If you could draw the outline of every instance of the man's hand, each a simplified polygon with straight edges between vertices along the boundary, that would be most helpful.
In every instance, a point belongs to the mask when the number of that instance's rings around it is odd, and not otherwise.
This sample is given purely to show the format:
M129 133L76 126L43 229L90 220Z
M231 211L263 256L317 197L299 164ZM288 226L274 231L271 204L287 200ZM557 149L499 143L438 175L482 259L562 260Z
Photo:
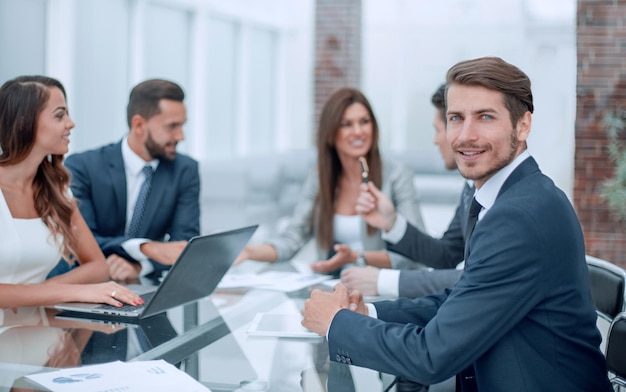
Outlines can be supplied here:
M344 265L355 262L358 256L357 252L352 250L348 245L342 244L335 244L334 249L336 253L330 259L321 261L315 262L310 265L312 270L319 273L335 271Z
M106 260L109 267L109 272L111 279L116 280L114 281L122 282L138 278L141 271L141 265L138 263L129 261L120 256L115 254L111 254Z
M385 195L371 182L367 184L360 184L361 191L357 200L356 211L372 226L387 231L391 229L396 219L396 212L392 201Z
M334 293L324 292L317 290L313 290L309 299L305 301L302 313L303 318L302 325L312 331L322 336L326 335L331 322L338 311L342 309L349 309L364 314L368 314L362 299L362 295L358 292L349 295L346 287L341 284L337 284L334 288Z
M151 241L143 244L140 247L141 252L149 258L156 261L161 264L170 266L174 264L177 259L188 242L186 241L179 241L165 242Z
M358 290L365 295L373 296L378 295L377 285L380 269L372 266L367 266L365 267L355 267L342 270L341 275L341 282L350 290Z

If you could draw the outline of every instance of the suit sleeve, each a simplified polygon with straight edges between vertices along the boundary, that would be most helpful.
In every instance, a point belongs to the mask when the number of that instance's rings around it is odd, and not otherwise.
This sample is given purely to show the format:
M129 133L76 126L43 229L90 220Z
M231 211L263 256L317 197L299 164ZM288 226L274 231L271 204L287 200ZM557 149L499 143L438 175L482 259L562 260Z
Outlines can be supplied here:
M378 370L429 385L450 377L470 365L513 329L545 296L545 291L551 289L543 284L542 274L546 261L542 253L548 252L549 244L538 235L533 219L515 206L509 205L492 219L489 212L476 227L472 239L472 252L466 263L466 268L454 290L414 300L406 299L375 303L379 320L344 310L339 311L332 322L329 332L329 351L331 360L338 354L348 358L352 364Z
M402 165L394 162L386 161L386 164L390 166L390 170L388 171L390 188L387 195L393 203L396 210L400 214L411 224L423 230L425 227L421 213L419 198L413 183L413 171ZM389 248L387 249L390 260L391 267L395 269L404 269L413 265L415 260L405 254L401 254Z
M200 235L200 225L199 221L200 217L200 179L197 161L190 160L190 163L184 166L179 174L177 196L169 232L170 237L169 241L187 241L193 237Z
M453 268L464 259L464 237L462 232L460 219L462 214L460 205L456 210L455 214L447 230L441 238L435 238L421 231L409 222L407 229L402 239L396 244L387 243L387 249L405 256L430 267L440 269Z
M449 289L456 284L462 274L462 270L450 269L433 270L423 269L417 270L401 270L399 278L399 297L416 298L437 293L445 289Z

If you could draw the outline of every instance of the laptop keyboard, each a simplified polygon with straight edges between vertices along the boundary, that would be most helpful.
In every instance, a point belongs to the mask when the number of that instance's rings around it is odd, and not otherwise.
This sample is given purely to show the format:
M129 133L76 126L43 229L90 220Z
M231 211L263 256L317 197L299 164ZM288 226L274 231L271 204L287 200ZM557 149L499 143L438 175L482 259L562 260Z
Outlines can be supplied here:
M157 291L153 291L148 293L146 293L139 296L144 299L144 304L140 305L123 304L123 306L119 307L107 304L98 305L98 309L110 310L121 311L132 311L143 308L145 306L155 293Z

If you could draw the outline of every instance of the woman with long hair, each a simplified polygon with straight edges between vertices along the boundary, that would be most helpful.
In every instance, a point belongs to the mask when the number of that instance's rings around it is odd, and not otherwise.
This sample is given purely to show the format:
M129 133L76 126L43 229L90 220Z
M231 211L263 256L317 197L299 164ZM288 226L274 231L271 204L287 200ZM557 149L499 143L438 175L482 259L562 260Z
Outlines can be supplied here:
M408 260L399 255L384 251L385 246L379 230L367 225L357 213L355 207L363 177L360 159L364 158L369 171L368 180L379 186L394 202L396 209L401 210L416 227L423 228L416 192L413 185L413 173L407 168L395 162L382 159L378 148L379 132L378 125L370 104L361 91L353 88L341 88L330 96L321 112L317 134L317 170L312 170L305 181L301 195L289 224L278 236L265 243L247 246L237 259L236 263L248 259L273 262L287 260L293 257L312 237L316 237L318 261L310 265L317 272L332 272L346 264L368 265L397 268L406 267Z
M92 302L121 306L122 302L136 305L142 302L141 298L128 289L110 280L105 259L69 191L69 175L63 164L63 157L68 151L70 131L75 126L68 114L65 90L60 81L44 76L23 76L8 81L0 87L0 234L0 308L11 307L49 305L64 302ZM69 263L79 262L81 267L46 281L46 277L61 257Z

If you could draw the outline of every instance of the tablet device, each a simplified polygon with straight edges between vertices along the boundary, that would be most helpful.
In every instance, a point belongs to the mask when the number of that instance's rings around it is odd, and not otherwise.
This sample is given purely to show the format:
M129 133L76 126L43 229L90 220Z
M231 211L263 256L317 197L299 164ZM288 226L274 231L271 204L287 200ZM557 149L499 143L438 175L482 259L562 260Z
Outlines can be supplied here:
M279 313L257 313L251 323L248 329L248 335L253 336L279 337L300 338L316 338L321 339L322 337L316 333L307 329L301 325L302 317L300 314L294 313L283 314Z

